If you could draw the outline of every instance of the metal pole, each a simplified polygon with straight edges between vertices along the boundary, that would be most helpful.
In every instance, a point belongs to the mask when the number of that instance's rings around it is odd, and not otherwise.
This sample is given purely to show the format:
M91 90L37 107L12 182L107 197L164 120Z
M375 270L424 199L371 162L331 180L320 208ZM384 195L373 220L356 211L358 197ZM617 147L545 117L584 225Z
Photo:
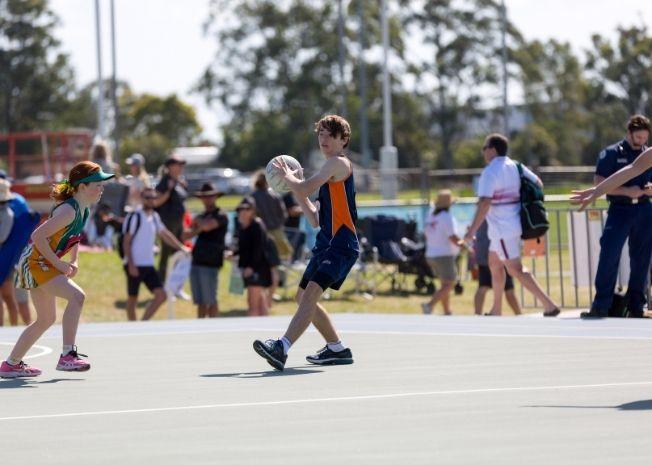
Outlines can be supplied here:
M558 252L559 272L560 282L561 298L561 302L562 308L565 307L564 286L563 264L562 257L562 253L563 247L561 239L561 218L560 211L558 210L556 211L557 219L557 240Z
M503 128L505 136L509 136L509 116L508 93L508 83L507 60L506 29L507 29L506 8L504 0L502 0L500 10L501 14L502 44L502 76L503 96L502 94L503 102Z
M391 113L392 109L391 105L390 82L388 70L389 40L389 29L387 15L387 0L382 0L381 9L381 19L383 51L383 139L385 147L392 147L392 122Z
M592 255L591 251L592 247L590 228L590 224L589 211L585 210L586 231L587 244L587 248L589 279L589 306L592 306L593 297L591 281L592 276L593 272L592 267Z
M578 308L579 306L579 296L577 268L577 261L575 249L578 243L575 236L575 227L572 215L574 214L570 211L568 212L571 228L571 240L572 252L573 268L573 272L575 295L575 307ZM590 281L590 275L589 278Z
M95 0L96 35L98 79L97 80L98 91L97 110L97 134L100 138L104 138L105 133L104 120L104 90L103 83L102 60L101 53L102 49L101 44L101 32L100 9L99 0Z
M360 143L362 158L362 164L365 169L369 169L371 162L371 153L369 147L368 122L366 108L367 108L366 91L367 86L366 81L366 63L364 58L365 44L365 33L364 0L357 0L359 20L359 57L358 64L359 68L360 102Z
M116 48L115 17L115 11L114 0L110 0L111 28L111 39L112 61L112 100L114 116L113 138L114 140L114 152L119 158L119 128L120 114L117 97L117 71Z
M398 161L398 153L392 142L392 112L391 99L390 78L388 70L389 40L389 30L387 8L387 0L382 0L381 9L382 40L383 44L383 139L384 143L380 151L381 185L381 196L383 200L392 199L396 199L398 191L398 179L397 175Z
M338 23L337 30L338 28L339 57L340 87L341 93L341 107L340 109L342 116L346 117L348 112L347 105L347 96L344 72L345 57L344 38L344 24L342 4L342 0L338 0Z

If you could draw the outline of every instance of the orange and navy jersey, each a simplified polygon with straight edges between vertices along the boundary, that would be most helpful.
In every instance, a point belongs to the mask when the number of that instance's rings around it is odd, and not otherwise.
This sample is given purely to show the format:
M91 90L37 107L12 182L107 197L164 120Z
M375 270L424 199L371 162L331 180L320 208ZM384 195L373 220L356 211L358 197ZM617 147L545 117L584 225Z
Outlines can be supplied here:
M329 181L320 187L317 200L319 201L319 218L320 230L316 238L316 243L313 251L318 252L328 248L344 249L359 252L359 244L356 232L355 223L357 219L357 210L355 200L356 193L353 175L352 171L348 178L338 182Z

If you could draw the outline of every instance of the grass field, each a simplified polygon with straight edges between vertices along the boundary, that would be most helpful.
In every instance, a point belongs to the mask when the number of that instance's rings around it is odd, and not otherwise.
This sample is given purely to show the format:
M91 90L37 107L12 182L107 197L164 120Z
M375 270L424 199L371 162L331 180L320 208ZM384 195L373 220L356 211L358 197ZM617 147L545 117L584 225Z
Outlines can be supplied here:
M415 275L405 275L405 292L391 292L391 276L402 277L395 274L395 269L390 266L383 270L369 267L366 274L352 273L341 291L330 293L324 305L331 312L417 313L421 312L420 305L427 297L425 293L417 293L414 285ZM80 272L76 280L86 290L87 298L83 315L83 321L118 321L127 319L124 311L126 295L125 277L117 255L112 252L85 252L80 254ZM546 261L545 256L534 259L524 258L527 267L535 270L542 286L558 303L562 302L562 281L564 302L567 307L588 306L590 302L589 288L574 288L571 277L571 257L565 244L558 250L554 230L551 231L548 261L548 280L545 279ZM231 264L227 261L219 276L219 302L222 316L244 316L246 311L245 295L233 295L228 292ZM469 273L463 273L464 293L452 297L452 307L455 314L473 314L473 296L478 282L471 281ZM288 275L288 287L279 289L283 300L274 304L271 314L291 314L297 309L293 299L300 271ZM194 318L196 308L189 302L178 300L174 303L176 318ZM531 297L525 292L525 312L539 311ZM141 291L142 309L150 297L144 286ZM167 308L163 306L155 318L160 319L167 317ZM489 308L492 294L488 294L485 309ZM377 282L377 286L368 285L369 280ZM517 295L521 295L521 288L517 285ZM509 311L505 305L504 311L507 315ZM185 291L190 293L188 284ZM437 307L436 312L442 311Z
M428 296L415 293L414 283L415 275L405 275L408 293L391 292L391 276L393 269L383 270L369 269L365 276L360 273L351 276L341 291L331 293L325 305L330 312L417 313L421 312L420 305ZM83 321L125 321L126 280L117 254L113 252L81 252L80 257L80 274L74 279L86 290L87 298L83 314ZM542 286L557 302L562 303L562 283L563 287L563 302L568 307L589 305L591 296L588 288L575 288L572 283L571 268L572 255L568 252L567 211L569 204L564 202L549 203L551 227L547 237L548 243L548 280L545 280L546 260L544 256L535 259L525 258L524 263L531 269L535 269ZM233 295L228 292L231 264L227 261L219 276L219 302L222 316L244 315L246 311L246 301L244 295ZM452 309L457 314L473 314L473 295L477 286L476 282L471 281L468 273L463 273L464 294L452 297ZM274 304L271 314L292 314L295 310L293 299L299 277L294 272L288 279L288 287L280 290L283 300ZM189 302L177 300L175 304L176 318L191 318L196 315L194 306ZM233 208L239 200L240 196L225 196L218 203L225 209ZM142 287L140 313L151 295ZM529 307L525 311L537 311L532 300L526 292L524 302ZM370 299L371 287L364 284L364 280L378 282L374 296ZM155 318L167 318L167 310L164 305ZM199 204L190 203L190 210L199 210ZM489 309L491 297L489 293L484 308ZM517 285L517 293L521 296L521 290ZM189 284L185 292L190 293ZM63 310L63 301L59 306Z

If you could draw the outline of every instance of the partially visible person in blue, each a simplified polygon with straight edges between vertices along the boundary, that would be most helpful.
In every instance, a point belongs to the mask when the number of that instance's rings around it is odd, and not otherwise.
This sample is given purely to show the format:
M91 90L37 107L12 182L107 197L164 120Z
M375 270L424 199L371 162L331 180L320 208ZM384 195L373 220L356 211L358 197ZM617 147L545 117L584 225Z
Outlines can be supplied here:
M40 215L31 211L25 199L21 195L11 191L11 185L10 178L4 170L0 170L0 326L3 326L3 309L2 301L6 302L11 325L16 325L18 321L18 313L20 313L24 323L29 325L30 321L29 309L25 314L25 306L17 306L13 278L13 271L22 251L28 243L30 235L40 220Z
M652 205L649 198L652 194L652 169L649 169L606 194L609 204L608 215L600 242L601 248L598 266L595 280L596 294L590 310L582 314L582 318L597 318L606 317L611 306L617 278L618 266L625 241L629 238L630 274L626 297L628 301L627 308L629 317L642 317L645 298L645 285L650 266L652 251ZM628 120L626 138L604 149L599 155L594 180L595 185L631 163L645 150L651 130L649 119L642 115L634 115Z
M312 323L326 340L326 346L306 359L309 363L322 365L353 364L352 351L342 343L326 311L319 301L328 288L339 289L359 256L359 246L355 225L357 214L352 162L346 157L345 149L349 143L351 135L350 124L343 118L336 115L327 115L315 124L320 150L327 160L311 178L301 181L283 161L275 167L283 173L287 185L294 194L309 223L314 227L320 227L312 255L299 286L296 299L299 306L283 337L277 340L271 339L264 341L256 340L253 345L255 351L277 370L283 370L289 349ZM318 189L319 209L307 197Z

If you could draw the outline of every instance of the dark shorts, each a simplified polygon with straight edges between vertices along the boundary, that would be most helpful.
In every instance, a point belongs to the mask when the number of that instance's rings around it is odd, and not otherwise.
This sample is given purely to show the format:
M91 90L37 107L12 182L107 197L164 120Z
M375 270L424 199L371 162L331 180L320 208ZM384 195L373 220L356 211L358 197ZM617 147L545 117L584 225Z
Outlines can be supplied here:
M313 255L308 264L299 285L304 290L310 281L316 282L324 291L329 287L335 290L339 290L351 269L358 259L359 254L354 251L331 249L330 248Z
M489 266L479 265L479 287L492 287L492 279L490 270ZM514 289L514 285L512 277L506 271L506 280L504 290L510 290Z
M271 286L272 284L271 268L264 268L259 270L255 270L251 276L247 277L243 277L244 287L254 286L264 287L266 288Z
M151 292L155 289L163 287L159 274L153 266L137 267L139 273L138 277L133 277L128 273L127 266L123 266L127 277L127 281L128 295L133 297L138 296L139 288L142 281Z

